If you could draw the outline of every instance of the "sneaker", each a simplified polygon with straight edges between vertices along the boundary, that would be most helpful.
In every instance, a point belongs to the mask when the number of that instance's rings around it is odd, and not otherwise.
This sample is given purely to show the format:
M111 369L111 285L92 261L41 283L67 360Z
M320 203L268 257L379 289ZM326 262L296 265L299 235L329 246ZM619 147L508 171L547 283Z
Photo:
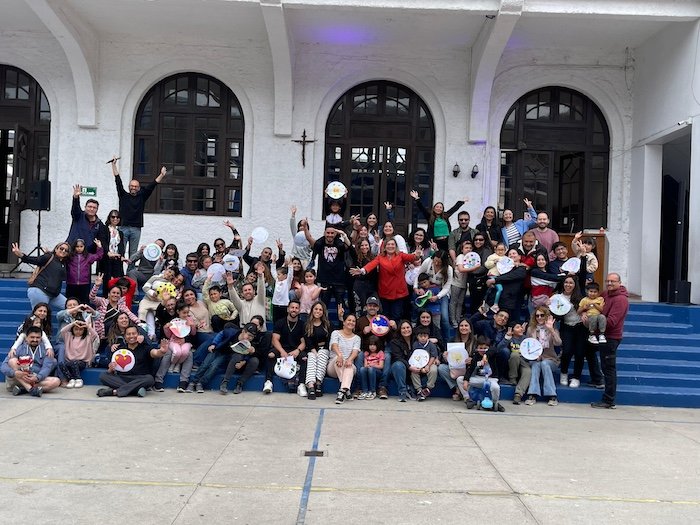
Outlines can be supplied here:
M65 388L70 389L76 388L75 387L75 379L70 379L66 385L65 384Z
M140 388L139 388L137 392L137 396L142 398L145 397L146 393L146 389L142 387Z
M513 400L513 404L518 405L522 402L522 396L523 395L515 393Z
M409 400L415 400L416 398L413 392L410 389L406 391L406 395Z
M98 397L102 397L113 396L114 394L113 390L110 388L101 388L97 390L96 394Z
M177 390L178 393L191 393L192 391L193 390L188 390L189 384L185 381L180 381Z
M154 386L154 390L157 392L164 392L165 390L163 384L164 383L155 383Z
M307 387L303 384L299 384L296 390L297 394L301 397L306 397L308 396L308 392Z
M602 334L598 336L598 343L602 344L606 344L607 342L607 341L606 337Z
M237 382L233 391L234 394L238 394L242 393L243 389L243 385L239 382Z
M343 404L344 402L346 397L345 392L341 391L338 391L335 401L335 404Z
M265 381L263 389L263 393L268 394L272 392L273 390L273 385L272 381L268 379L268 380Z
M600 401L602 402L592 402L591 405L592 408L605 409L615 409L617 405L613 404L604 402Z
M368 400L372 400L376 398L376 393L374 392L368 392L367 395L366 399Z
M496 404L494 407L494 411L501 412L505 412L505 408L500 403L496 403Z
M388 399L388 392L385 386L380 386L378 390L378 395L380 399Z
M548 406L556 406L558 405L558 401L556 396L552 396L548 401Z
M422 393L425 398L429 397L431 394L431 389L427 387L422 389Z
M220 383L219 391L221 395L227 395L228 393L228 385L227 381L222 381L221 385Z
M476 402L470 399L469 399L465 401L466 405L466 408L470 410L474 408L476 406Z
M201 382L197 382L195 387L196 393L204 393L205 391L203 386Z
M600 384L594 383L587 383L587 386L598 389L604 389L605 387L604 383L598 383Z
M560 384L563 386L568 386L569 382L568 378L568 374L562 373L560 375Z
M575 378L572 378L569 384L569 387L572 388L578 388L580 385L580 380Z
M184 392L191 393L195 391L195 383L193 382L189 382Z
M350 390L349 389L344 391L346 401L347 400L349 400L356 399L355 394L350 392ZM359 392L360 391L356 392L359 398Z
M399 398L398 401L401 402L406 402L407 400L407 394L406 392L402 392L399 394ZM381 395L380 398L381 400Z
M322 384L318 383L315 387L315 393L316 397L323 397L323 393Z
M17 396L28 393L26 389L18 385L14 385L12 389L12 394L13 396Z
M356 390L350 395L352 396L348 396L346 392L346 398L349 399L352 397L354 399L358 399L361 393L362 393L360 390Z
M43 393L43 388L39 386L36 386L29 390L30 395L36 397L41 397Z
M368 393L364 392L361 392L357 399L359 400L363 400L367 399L367 397Z
M76 379L75 382L74 388L82 388L84 385L84 381L81 379Z
M599 343L598 338L594 335L590 335L588 338L588 342L592 344L596 344L597 345Z
M529 396L527 400L525 401L525 405L530 406L534 405L536 402L536 397L534 396Z
M308 388L307 397L307 399L311 400L315 400L316 398L316 392L314 388Z
M416 397L417 401L421 402L426 400L426 397L421 389L417 393Z

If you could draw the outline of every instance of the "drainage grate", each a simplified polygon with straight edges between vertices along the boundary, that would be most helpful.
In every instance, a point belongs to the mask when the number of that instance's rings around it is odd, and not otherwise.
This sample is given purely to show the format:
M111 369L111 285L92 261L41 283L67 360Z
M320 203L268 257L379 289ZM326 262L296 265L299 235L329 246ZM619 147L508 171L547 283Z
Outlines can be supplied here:
M302 456L309 457L322 457L326 456L326 451L318 450L303 450L302 452Z

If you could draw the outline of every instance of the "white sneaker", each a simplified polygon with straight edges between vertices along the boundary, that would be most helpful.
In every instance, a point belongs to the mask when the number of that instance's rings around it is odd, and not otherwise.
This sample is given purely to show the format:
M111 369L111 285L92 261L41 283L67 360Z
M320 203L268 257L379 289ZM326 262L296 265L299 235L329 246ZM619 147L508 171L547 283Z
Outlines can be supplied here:
M567 386L568 384L568 374L562 373L560 375L560 384L563 386Z
M598 336L598 343L606 344L607 342L607 341L606 337L602 334Z
M307 397L308 394L306 386L303 384L299 384L297 388L297 394L301 397Z
M598 338L594 335L590 335L588 338L588 342L592 344L598 344Z
M272 392L273 390L273 385L271 380L266 380L264 384L263 390L263 393L268 394Z
M82 379L77 379L76 378L74 387L77 388L82 388L84 385L84 383Z
M360 400L364 400L368 398L368 393L364 392L361 392L357 399Z
M74 379L70 379L66 385L66 388L71 389L75 388L75 381Z
M574 378L570 380L569 387L571 388L578 388L580 385L580 380Z

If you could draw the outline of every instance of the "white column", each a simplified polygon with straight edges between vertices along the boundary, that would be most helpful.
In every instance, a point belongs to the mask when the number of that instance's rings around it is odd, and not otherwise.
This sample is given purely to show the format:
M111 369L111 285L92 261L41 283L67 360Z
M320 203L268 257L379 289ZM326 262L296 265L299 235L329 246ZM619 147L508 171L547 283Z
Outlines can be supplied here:
M700 121L696 125L695 121L692 126L691 135L690 187L689 204L689 218L688 279L691 283L691 303L700 303L700 259L697 255L700 249Z

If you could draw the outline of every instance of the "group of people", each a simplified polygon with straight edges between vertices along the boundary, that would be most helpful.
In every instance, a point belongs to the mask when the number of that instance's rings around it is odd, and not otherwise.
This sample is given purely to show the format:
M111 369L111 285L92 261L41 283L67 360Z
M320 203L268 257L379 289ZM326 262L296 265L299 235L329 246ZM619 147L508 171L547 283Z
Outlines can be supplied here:
M253 237L245 242L230 220L223 223L233 234L230 243L218 237L212 246L202 242L182 260L177 246L156 239L162 253L156 260L146 256L140 237L146 200L166 175L165 167L146 187L133 180L124 191L115 158L112 163L120 208L109 212L107 226L97 216L99 203L90 198L80 207L80 186L74 187L71 226L68 239L49 253L30 258L15 244L12 251L23 261L37 266L27 286L33 312L18 330L18 340L1 367L16 395L26 392L36 395L56 387L81 388L80 372L87 366L105 367L98 396L144 395L147 390L163 391L167 372L179 373L178 392L203 392L221 371L220 393L240 393L246 381L257 372L265 374L264 393L272 392L275 373L295 392L312 400L323 394L322 384L326 374L339 379L336 404L349 399L388 398L390 380L396 383L400 401L428 399L440 377L449 385L456 400L501 411L500 384L515 384L514 403L533 404L542 394L550 405L557 405L556 382L577 389L587 360L591 385L605 390L599 408L615 408L615 357L628 307L627 293L617 273L608 274L604 292L592 278L598 264L594 239L577 234L569 247L560 241L545 212L537 213L526 198L527 217L517 220L509 209L499 218L495 208L488 206L474 229L468 211L457 211L469 200L465 197L449 209L439 202L427 210L416 191L410 192L427 225L404 237L393 225L391 203L385 203L388 220L380 225L377 215L344 217L345 199L329 199L324 233L317 239L311 233L308 219L297 219L294 205L290 215L291 253L286 253L282 240L252 255ZM528 361L518 347L528 337L542 346L541 355ZM454 344L465 347L463 362L455 363L447 357ZM550 298L555 294L571 305L565 313L552 307ZM58 312L59 330L51 331L53 312ZM335 327L328 310L333 305L339 316ZM493 403L481 403L484 388ZM92 264L97 262L97 275L92 279ZM457 226L449 221L457 213Z

